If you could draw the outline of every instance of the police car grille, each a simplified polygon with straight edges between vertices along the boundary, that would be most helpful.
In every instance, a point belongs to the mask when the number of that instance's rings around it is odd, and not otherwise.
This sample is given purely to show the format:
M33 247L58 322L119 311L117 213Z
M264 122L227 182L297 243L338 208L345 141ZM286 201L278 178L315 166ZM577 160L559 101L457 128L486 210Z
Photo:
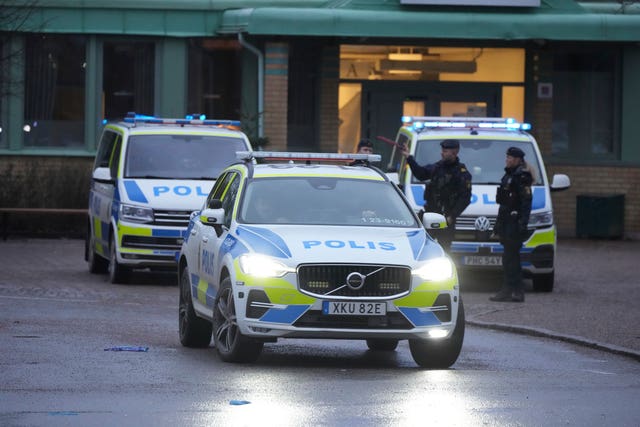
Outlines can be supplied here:
M191 211L180 211L158 210L154 210L154 225L165 226L187 227L189 222Z
M456 230L476 230L475 226L475 222L478 217L458 217L456 220ZM486 217L489 221L490 225L490 230L493 230L496 221L496 217Z
M123 238L122 243L124 247L143 249L179 250L180 250L182 243L182 237L177 238L175 237L156 237L148 236L126 235Z
M394 266L367 265L357 264L353 265L347 264L316 264L312 265L301 265L298 269L298 284L301 292L315 297L350 298L384 298L400 296L409 292L411 281L411 271L408 267ZM352 273L358 273L366 277L363 286L359 289L352 289L346 285L347 277Z

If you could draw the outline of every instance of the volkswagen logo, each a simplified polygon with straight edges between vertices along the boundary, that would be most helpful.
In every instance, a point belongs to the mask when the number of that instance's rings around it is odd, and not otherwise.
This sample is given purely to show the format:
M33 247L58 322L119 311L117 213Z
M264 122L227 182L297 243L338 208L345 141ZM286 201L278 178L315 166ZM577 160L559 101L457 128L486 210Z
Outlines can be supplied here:
M474 225L476 230L481 231L488 231L490 228L490 222L488 218L484 216L480 216L475 220Z
M362 275L361 273L355 272L351 272L347 277L346 279L346 283L348 287L352 290L357 290L361 289L364 285L366 276Z

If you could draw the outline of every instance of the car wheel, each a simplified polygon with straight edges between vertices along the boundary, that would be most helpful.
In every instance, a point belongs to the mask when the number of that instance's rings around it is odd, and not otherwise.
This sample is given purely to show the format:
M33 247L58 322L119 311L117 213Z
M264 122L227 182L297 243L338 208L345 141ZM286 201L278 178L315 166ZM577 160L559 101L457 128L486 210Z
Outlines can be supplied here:
M369 349L375 351L393 351L397 348L399 340L393 339L373 338L375 339L367 339L366 342Z
M532 278L533 286L533 290L537 292L552 292L554 285L554 272L551 273L534 275Z
M412 356L415 362L420 366L429 369L446 369L455 363L460 353L464 337L465 327L465 317L463 304L460 298L456 325L452 334L448 339L415 339L409 340L409 345Z
M212 333L212 323L197 316L194 309L192 300L191 287L188 268L185 267L180 275L179 316L179 335L182 346L200 348L208 347L211 341Z
M111 233L110 242L110 258L108 268L110 282L114 284L122 283L126 283L129 277L130 269L122 265L117 261L115 236Z
M85 240L85 259L87 260L90 273L95 274L102 274L108 272L108 267L109 261L99 255L95 251L95 240L90 229Z
M235 306L235 302L230 278L227 277L222 281L214 303L213 316L214 344L221 359L226 362L233 362L238 363L255 361L259 356L265 343L253 340L242 335L238 326Z

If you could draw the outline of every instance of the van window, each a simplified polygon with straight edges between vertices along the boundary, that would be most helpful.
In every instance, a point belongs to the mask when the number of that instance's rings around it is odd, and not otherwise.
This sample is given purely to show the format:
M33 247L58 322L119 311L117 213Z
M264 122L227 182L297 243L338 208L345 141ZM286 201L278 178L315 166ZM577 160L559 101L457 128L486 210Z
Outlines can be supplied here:
M118 135L116 132L105 130L102 135L99 145L98 151L95 158L94 169L100 167L109 167L116 139Z
M534 185L543 185L541 169L532 144L527 141L481 140L461 139L459 157L461 162L465 164L472 176L472 184L499 184L504 173L506 151L508 147L517 146L525 152L525 160L530 166L534 180ZM418 140L414 158L418 164L423 165L439 161L441 157L440 139ZM416 178L412 177L412 182L419 182Z
M125 178L160 178L183 179L215 179L224 168L236 161L235 152L247 149L243 138L210 135L176 134L146 134L129 136L125 174Z

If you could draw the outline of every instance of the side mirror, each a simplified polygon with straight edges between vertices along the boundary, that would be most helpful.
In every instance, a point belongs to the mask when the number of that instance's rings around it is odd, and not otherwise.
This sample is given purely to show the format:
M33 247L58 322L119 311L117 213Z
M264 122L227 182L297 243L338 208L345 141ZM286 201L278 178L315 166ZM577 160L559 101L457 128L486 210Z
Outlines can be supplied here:
M107 167L98 167L93 171L92 178L97 181L104 182L108 182L113 183L114 181L111 175L110 169Z
M425 212L422 218L422 222L426 229L442 229L447 228L447 223L445 218L443 215L431 212Z
M569 188L571 184L570 183L570 179L567 175L563 174L554 174L550 188L552 192L565 190Z
M216 209L207 208L200 212L200 220L203 224L216 227L216 226L220 226L223 224L224 214L224 209L220 208Z

